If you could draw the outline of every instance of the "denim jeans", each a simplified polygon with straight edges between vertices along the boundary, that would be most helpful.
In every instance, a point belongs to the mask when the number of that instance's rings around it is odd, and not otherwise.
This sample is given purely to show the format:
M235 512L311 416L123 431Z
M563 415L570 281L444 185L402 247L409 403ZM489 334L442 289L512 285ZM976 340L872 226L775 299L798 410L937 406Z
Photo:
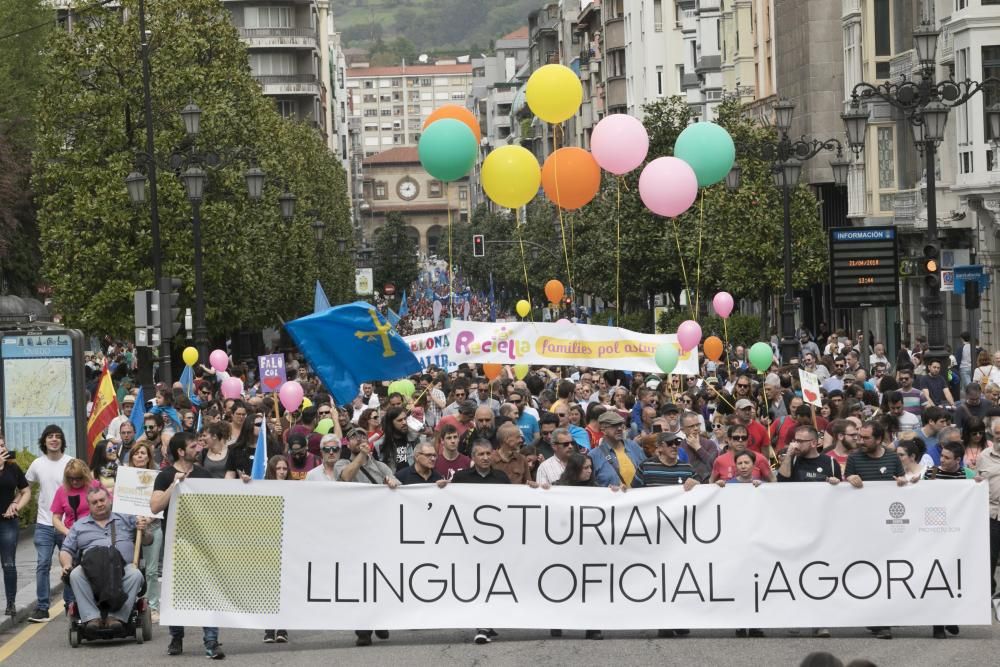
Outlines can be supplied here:
M146 583L146 598L152 610L159 610L160 584L159 577L161 568L160 555L163 539L162 527L160 522L156 522L153 528L148 529L153 536L153 543L142 547L143 558L145 567Z
M33 541L37 551L36 582L37 610L48 611L50 604L50 573L53 551L61 549L64 537L51 526L36 523ZM71 586L64 586L63 593L64 602L69 603L74 600Z
M203 627L203 642L206 647L214 645L218 643L219 631L219 627ZM185 628L182 626L169 626L169 633L172 638L178 638L183 639L185 632Z
M19 528L19 521L16 517L7 519L0 519L0 562L2 562L3 576L7 605L14 604L17 590L16 555L16 551Z
M93 589L82 567L78 565L72 571L70 577L72 586L76 592L76 597L80 619L84 623L100 618L101 612L96 603ZM142 583L142 574L131 564L127 564L124 569L123 588L126 595L126 601L119 609L111 610L108 615L126 623L130 615Z

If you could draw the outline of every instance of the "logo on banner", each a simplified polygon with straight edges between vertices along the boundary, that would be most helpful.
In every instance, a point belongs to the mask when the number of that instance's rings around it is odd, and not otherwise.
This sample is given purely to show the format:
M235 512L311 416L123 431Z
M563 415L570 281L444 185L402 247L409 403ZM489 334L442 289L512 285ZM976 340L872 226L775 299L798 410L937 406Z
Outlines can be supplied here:
M938 506L927 506L924 511L924 526L919 528L919 532L926 533L953 533L960 532L960 528L953 526L949 526L947 519L947 508Z
M904 518L906 511L905 505L898 501L890 504L888 511L890 518L886 520L886 524L889 525L894 533L903 532L906 526L910 523L909 519Z

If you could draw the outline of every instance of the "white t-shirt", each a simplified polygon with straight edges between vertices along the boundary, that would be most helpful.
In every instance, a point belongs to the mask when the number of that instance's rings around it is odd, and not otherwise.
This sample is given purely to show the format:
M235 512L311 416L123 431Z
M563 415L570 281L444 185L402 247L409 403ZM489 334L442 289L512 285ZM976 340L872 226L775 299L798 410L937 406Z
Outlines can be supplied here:
M52 526L52 520L51 505L57 490L63 484L64 470L72 457L64 453L61 458L55 461L44 455L36 459L30 464L25 476L29 483L39 483L39 491L37 507L37 518L36 523L41 525Z

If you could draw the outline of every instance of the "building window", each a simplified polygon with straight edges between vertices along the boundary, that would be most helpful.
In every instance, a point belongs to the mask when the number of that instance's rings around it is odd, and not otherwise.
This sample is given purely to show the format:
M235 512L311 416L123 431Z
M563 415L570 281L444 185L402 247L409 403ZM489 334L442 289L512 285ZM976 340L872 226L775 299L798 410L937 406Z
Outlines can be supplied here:
M403 83L402 82L402 78L395 78L391 79L391 86L394 87L402 87Z
M974 163L972 151L964 151L959 153L959 174L967 174L973 172Z
M271 76L294 75L296 71L294 54L288 53L267 52L263 53L251 53L249 59L252 76Z
M412 144L417 144L419 141L420 137L420 133L411 133L410 138L411 145Z
M468 198L468 188L464 186L459 186L459 201L466 201Z
M451 99L457 101L464 101L465 99L465 94L461 92L453 92L451 95Z
M877 130L877 141L878 161L879 189L895 189L894 164L895 160L893 144L893 128L889 127L879 127Z
M663 28L662 4L662 0L654 0L653 5L654 32L662 32Z
M430 78L420 78L419 83L420 86L424 86L428 87L432 85L432 79Z
M372 80L364 80L363 83L363 88L368 89L373 89L374 87L374 81Z
M875 37L875 56L892 56L891 31L891 17L890 4L891 0L873 0L873 21Z
M386 182L376 181L374 185L374 199L379 200L384 200L388 198L388 187Z
M396 145L401 145L405 143L405 135L400 133L401 134L393 134L393 143Z
M377 103L377 96L373 94L363 94L363 103Z
M294 118L295 116L296 106L294 100L278 99L276 102L277 108L280 115L285 118Z
M1000 45L982 46L982 76L981 81L986 81L987 79L1000 80ZM990 106L1000 101L1000 91L994 86L984 88L982 93L984 116L984 139L989 142L992 138L1000 141L1000 137L992 137L989 120L986 111ZM994 3L988 3L984 0L984 4L1000 4L1000 0Z
M364 116L367 117L377 117L378 115L378 110L376 109L365 109L364 112Z
M429 198L440 198L442 195L442 185L441 181L436 180L428 181L428 187L427 189Z
M276 6L268 7L246 7L244 10L244 27L249 28L288 28L293 27L290 7L284 6Z
M663 95L663 66L656 66L657 91L657 95Z

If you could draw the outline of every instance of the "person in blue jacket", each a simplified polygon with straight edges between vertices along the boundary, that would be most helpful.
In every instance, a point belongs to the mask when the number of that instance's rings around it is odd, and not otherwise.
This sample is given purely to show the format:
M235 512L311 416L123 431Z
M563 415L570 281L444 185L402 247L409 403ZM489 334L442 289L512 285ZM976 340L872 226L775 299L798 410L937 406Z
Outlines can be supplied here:
M588 452L593 464L593 472L597 486L618 487L630 487L641 462L646 458L641 447L635 442L624 437L624 419L616 411L610 410L603 413L598 420L603 436L598 446Z

